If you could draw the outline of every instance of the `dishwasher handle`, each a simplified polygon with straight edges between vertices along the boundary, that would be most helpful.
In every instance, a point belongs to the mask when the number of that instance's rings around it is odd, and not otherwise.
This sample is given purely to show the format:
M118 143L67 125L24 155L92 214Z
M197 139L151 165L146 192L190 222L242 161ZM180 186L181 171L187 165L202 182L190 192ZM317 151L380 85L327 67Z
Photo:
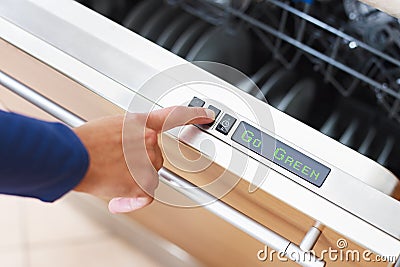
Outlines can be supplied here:
M305 267L323 267L326 263L309 252L303 250L293 243L273 231L230 206L201 189L195 186L183 178L165 168L161 168L159 172L160 181L173 188L190 199L198 203L211 203L203 206L208 210L222 219L269 247L279 252L284 253L285 256ZM0 84L29 102L72 127L77 127L86 122L83 119L42 95L0 70Z
M220 200L186 180L178 175L163 167L159 170L160 181L170 186L180 193L197 203L210 203L203 206L203 207L220 218L244 232L255 239L261 242L270 248L276 250L302 266L309 267L323 267L326 263L308 251L303 251L300 247L261 224L242 213Z

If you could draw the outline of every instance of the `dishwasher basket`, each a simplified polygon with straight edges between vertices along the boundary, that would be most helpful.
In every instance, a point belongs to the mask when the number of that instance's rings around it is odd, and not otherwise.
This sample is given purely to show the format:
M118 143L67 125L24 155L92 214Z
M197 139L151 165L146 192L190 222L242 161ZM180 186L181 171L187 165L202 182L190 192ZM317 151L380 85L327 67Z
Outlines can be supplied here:
M239 69L251 77L264 94L259 96L250 88L236 86L261 99L266 98L270 104L383 165L400 177L400 168L398 162L400 155L400 27L399 20L356 0L285 1L273 0L195 0L97 1L81 0L82 3L190 61L206 60L224 63Z

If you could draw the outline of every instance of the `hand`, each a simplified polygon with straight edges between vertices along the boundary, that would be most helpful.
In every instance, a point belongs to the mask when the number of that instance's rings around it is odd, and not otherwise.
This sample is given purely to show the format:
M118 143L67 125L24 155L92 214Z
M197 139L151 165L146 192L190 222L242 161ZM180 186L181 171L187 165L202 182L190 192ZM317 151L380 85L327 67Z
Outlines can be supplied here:
M204 124L212 122L215 116L212 111L204 108L192 108L181 106L152 111L148 114L131 114L126 117L122 116L108 117L89 122L74 130L87 149L90 157L90 163L87 173L75 190L88 193L100 197L113 198L109 203L109 209L111 213L129 212L143 207L151 203L153 199L154 192L158 185L158 170L163 166L163 157L158 142L158 134L163 131L186 124ZM128 166L125 161L129 162Z

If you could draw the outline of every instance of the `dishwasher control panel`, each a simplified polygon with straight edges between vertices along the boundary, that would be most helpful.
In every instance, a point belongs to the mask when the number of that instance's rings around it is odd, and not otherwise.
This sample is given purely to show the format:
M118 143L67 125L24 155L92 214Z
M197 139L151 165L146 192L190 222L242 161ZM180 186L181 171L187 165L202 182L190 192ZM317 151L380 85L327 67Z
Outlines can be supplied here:
M207 125L200 125L199 127L213 134L221 134L227 136L232 130L231 139L232 141L244 147L290 172L296 175L306 181L320 188L330 173L331 169L314 159L297 150L245 121L241 121L230 114L224 112L212 105L205 106L206 102L198 97L195 97L190 101L189 106L194 107L207 107L215 112L215 121ZM214 124L215 128L211 128Z

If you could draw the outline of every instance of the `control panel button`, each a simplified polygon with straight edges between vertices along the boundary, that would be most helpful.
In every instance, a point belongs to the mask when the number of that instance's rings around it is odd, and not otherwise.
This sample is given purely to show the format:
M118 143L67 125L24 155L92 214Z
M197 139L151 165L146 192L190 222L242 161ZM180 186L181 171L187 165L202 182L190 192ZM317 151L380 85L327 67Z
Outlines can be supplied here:
M217 124L216 130L225 135L227 135L233 126L236 121L236 119L230 115L229 114L225 114L222 118L218 125Z
M216 119L220 113L221 111L221 110L212 105L210 105L209 104L208 109L212 110L215 114L215 119ZM212 126L215 122L215 120L211 123L207 124L207 126Z
M191 107L203 107L205 103L206 102L196 97L194 97L190 102L188 106Z

